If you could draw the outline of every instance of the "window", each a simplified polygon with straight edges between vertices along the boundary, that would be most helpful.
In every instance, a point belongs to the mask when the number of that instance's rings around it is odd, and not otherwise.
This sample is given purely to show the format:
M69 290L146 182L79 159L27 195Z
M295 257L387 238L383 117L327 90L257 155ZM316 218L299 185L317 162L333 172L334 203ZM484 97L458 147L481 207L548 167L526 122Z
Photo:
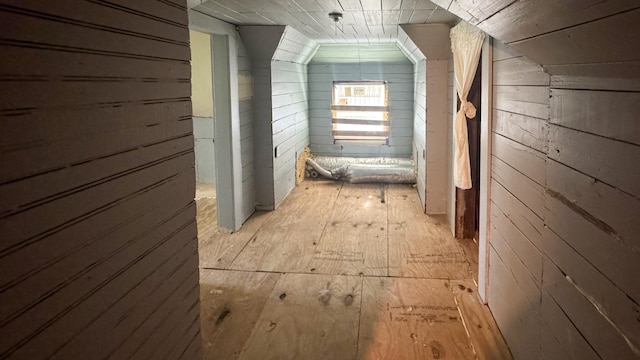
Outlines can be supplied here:
M388 87L386 81L333 81L332 108L332 127L333 138L336 143L353 141L377 144L383 144L387 143L389 135Z

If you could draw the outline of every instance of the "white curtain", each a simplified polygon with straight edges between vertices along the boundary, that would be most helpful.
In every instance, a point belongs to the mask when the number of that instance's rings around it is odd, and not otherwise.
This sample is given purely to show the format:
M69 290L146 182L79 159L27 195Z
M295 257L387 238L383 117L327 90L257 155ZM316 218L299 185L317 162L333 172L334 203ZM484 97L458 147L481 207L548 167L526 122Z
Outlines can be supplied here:
M450 32L452 53L453 51L455 81L458 95L461 102L461 106L455 117L454 130L455 149L454 160L454 183L458 188L465 189L470 189L472 186L470 170L468 137L467 136L467 126L466 117L470 118L474 118L476 114L476 109L474 105L466 100L475 75L484 39L484 33L480 30L462 20L459 24L452 28Z

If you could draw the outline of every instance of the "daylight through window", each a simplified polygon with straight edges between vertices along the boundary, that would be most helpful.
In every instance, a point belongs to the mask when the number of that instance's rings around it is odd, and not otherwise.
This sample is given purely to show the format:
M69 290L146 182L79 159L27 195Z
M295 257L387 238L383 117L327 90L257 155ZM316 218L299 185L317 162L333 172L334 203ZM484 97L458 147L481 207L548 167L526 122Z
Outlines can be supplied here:
M387 143L389 135L389 113L387 81L334 81L333 85L332 110L332 121L333 137L336 142L347 141L355 141L382 144Z

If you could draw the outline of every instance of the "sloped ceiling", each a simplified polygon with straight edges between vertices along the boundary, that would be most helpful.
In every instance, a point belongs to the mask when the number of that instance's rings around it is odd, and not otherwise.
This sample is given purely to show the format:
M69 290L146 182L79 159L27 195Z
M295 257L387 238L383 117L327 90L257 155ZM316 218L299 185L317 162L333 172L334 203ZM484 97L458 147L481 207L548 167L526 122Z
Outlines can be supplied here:
M195 10L236 25L289 25L317 43L329 42L370 44L375 43L395 43L399 32L399 24L445 23L452 26L459 21L458 17L427 0L258 0L189 0L187 4ZM343 12L344 18L336 24L327 14L333 11Z
M357 45L339 44L321 44L310 63L314 63L318 64L323 63L366 63L370 62L381 63L411 63L407 57L396 44Z
M640 78L640 49L638 37L640 33L640 1L636 0L517 0L476 1L472 0L433 0L436 4L483 30L544 67L546 71L553 75L578 75L594 77L627 77Z

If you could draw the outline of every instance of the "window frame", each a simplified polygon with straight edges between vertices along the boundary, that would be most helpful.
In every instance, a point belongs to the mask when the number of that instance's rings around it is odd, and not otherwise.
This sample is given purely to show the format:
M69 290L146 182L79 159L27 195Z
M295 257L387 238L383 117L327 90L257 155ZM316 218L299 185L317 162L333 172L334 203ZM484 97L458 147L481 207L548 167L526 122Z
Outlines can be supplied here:
M376 145L388 144L390 133L388 82L383 80L351 80L349 81L332 81L332 87L331 110L332 114L331 121L332 136L334 144L343 143L360 143ZM364 95L351 95L351 89L349 95L338 92L339 87L353 89L359 86L379 86L383 85L382 94L367 95L376 90L364 91ZM341 104L340 102L359 98L366 98L375 103L369 104ZM365 117L367 112L371 112L371 117ZM343 115L350 112L354 113L349 116Z

